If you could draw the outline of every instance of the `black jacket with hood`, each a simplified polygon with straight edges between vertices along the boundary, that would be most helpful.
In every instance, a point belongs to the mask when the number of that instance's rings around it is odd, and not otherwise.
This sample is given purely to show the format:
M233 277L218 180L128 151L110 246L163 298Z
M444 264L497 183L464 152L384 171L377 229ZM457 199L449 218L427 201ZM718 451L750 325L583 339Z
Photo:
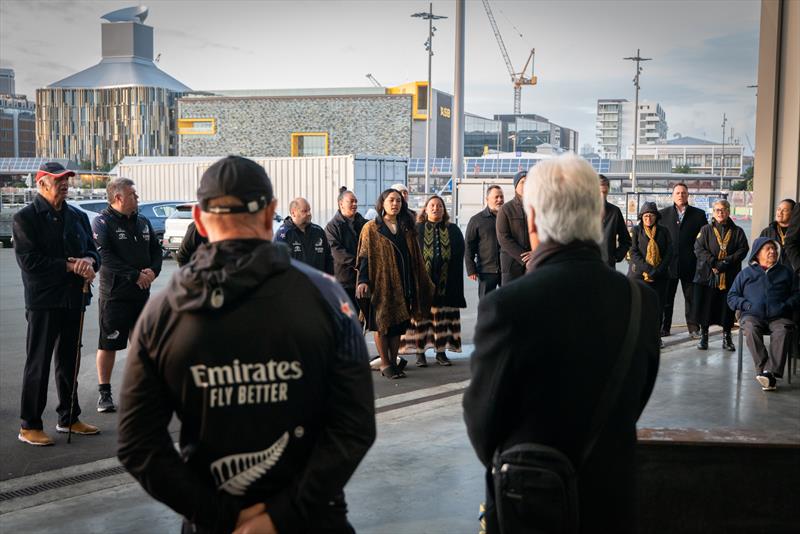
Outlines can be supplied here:
M175 273L168 289L149 299L133 334L122 387L118 458L149 494L181 514L200 532L232 532L241 508L263 502L279 532L315 532L321 525L346 531L346 508L342 489L375 439L375 422L373 388L364 340L349 301L339 284L315 270L290 258L286 247L261 240L230 240L200 246L187 266ZM174 413L181 421L180 452L175 449L167 427Z

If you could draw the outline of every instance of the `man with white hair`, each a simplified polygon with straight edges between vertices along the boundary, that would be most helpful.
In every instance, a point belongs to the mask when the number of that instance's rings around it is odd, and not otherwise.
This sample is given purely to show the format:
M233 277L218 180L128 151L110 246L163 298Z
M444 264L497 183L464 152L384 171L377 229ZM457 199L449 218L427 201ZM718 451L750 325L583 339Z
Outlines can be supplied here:
M530 172L523 195L532 252L528 273L510 286L504 286L480 300L475 337L475 349L471 358L472 380L464 396L464 415L470 440L487 471L487 533L499 532L499 525L517 519L517 525L541 526L537 517L513 518L499 513L502 495L495 496L491 475L494 455L521 443L538 443L558 450L570 460L578 476L579 515L581 523L596 531L635 532L633 513L634 452L637 422L654 386L659 360L660 311L656 294L639 281L627 281L622 274L607 268L600 253L602 200L597 186L598 176L584 159L569 155L539 162ZM638 293L641 313L633 314L633 299ZM596 409L602 397L607 398L605 415ZM617 382L616 391L605 389L607 382ZM587 350L586 339L592 340L592 350ZM630 328L630 341L623 345Z

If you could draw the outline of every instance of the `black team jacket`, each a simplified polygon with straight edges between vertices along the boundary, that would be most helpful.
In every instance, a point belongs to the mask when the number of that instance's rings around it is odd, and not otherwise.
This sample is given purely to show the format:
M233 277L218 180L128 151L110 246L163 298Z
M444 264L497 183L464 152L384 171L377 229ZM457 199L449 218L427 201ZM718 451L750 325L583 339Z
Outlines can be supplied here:
M333 272L338 282L346 289L354 289L356 285L356 257L359 238L362 229L367 221L358 211L351 221L346 218L338 211L326 226L325 232L330 248L333 260Z
M150 298L134 331L121 390L118 448L119 459L149 494L185 517L198 532L232 533L241 508L263 502L279 532L317 532L323 526L338 532L347 528L343 488L375 439L374 395L365 342L349 300L340 285L314 269L290 258L286 247L261 240L231 240L200 246L188 264L173 275L168 289ZM180 420L180 451L175 449L168 427L174 413Z
M100 268L101 260L95 246L89 221L85 214L64 202L60 211L55 211L43 196L37 194L32 203L24 207L14 214L12 230L16 259L21 271L24 289L25 307L30 310L67 308L81 309L84 278L65 270L68 257L80 258L91 257L95 262L95 272Z
M317 224L309 223L303 232L295 225L290 217L286 217L276 234L274 240L288 245L292 257L317 269L332 275L334 274L334 265L330 247L324 230Z
M677 208L673 205L660 210L661 219L658 223L666 228L670 235L674 252L669 268L669 278L674 279L692 280L696 271L697 261L694 250L694 244L699 232L708 222L705 212L698 208L687 205L683 219L679 224Z
M128 218L109 205L92 222L95 242L102 259L102 266L100 270L100 298L104 300L135 301L147 300L150 290L139 288L136 283L141 271L149 267L158 277L162 266L162 250L158 239L148 219L136 212Z

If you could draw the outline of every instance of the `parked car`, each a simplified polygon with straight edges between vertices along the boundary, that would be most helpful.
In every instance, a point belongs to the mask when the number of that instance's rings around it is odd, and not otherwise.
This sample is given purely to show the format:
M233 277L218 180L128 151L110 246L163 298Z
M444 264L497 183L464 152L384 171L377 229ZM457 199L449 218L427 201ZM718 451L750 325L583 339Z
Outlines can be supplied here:
M194 203L177 204L172 214L166 219L165 224L162 242L162 248L173 255L179 250L183 239L189 226L192 221L192 210ZM275 214L274 219L275 223L273 228L277 231L284 218L279 215Z

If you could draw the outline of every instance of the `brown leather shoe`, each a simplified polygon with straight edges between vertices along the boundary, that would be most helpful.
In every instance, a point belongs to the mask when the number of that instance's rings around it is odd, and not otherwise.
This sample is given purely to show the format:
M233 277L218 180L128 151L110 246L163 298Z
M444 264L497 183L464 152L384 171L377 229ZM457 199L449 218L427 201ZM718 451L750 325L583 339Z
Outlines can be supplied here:
M49 446L54 445L54 441L41 429L28 429L20 428L18 439L25 443L36 446Z
M100 433L100 431L98 427L79 421L77 421L70 426L72 427L71 431L73 434L86 435L92 435ZM56 430L61 433L69 433L69 428L65 426L57 425Z

